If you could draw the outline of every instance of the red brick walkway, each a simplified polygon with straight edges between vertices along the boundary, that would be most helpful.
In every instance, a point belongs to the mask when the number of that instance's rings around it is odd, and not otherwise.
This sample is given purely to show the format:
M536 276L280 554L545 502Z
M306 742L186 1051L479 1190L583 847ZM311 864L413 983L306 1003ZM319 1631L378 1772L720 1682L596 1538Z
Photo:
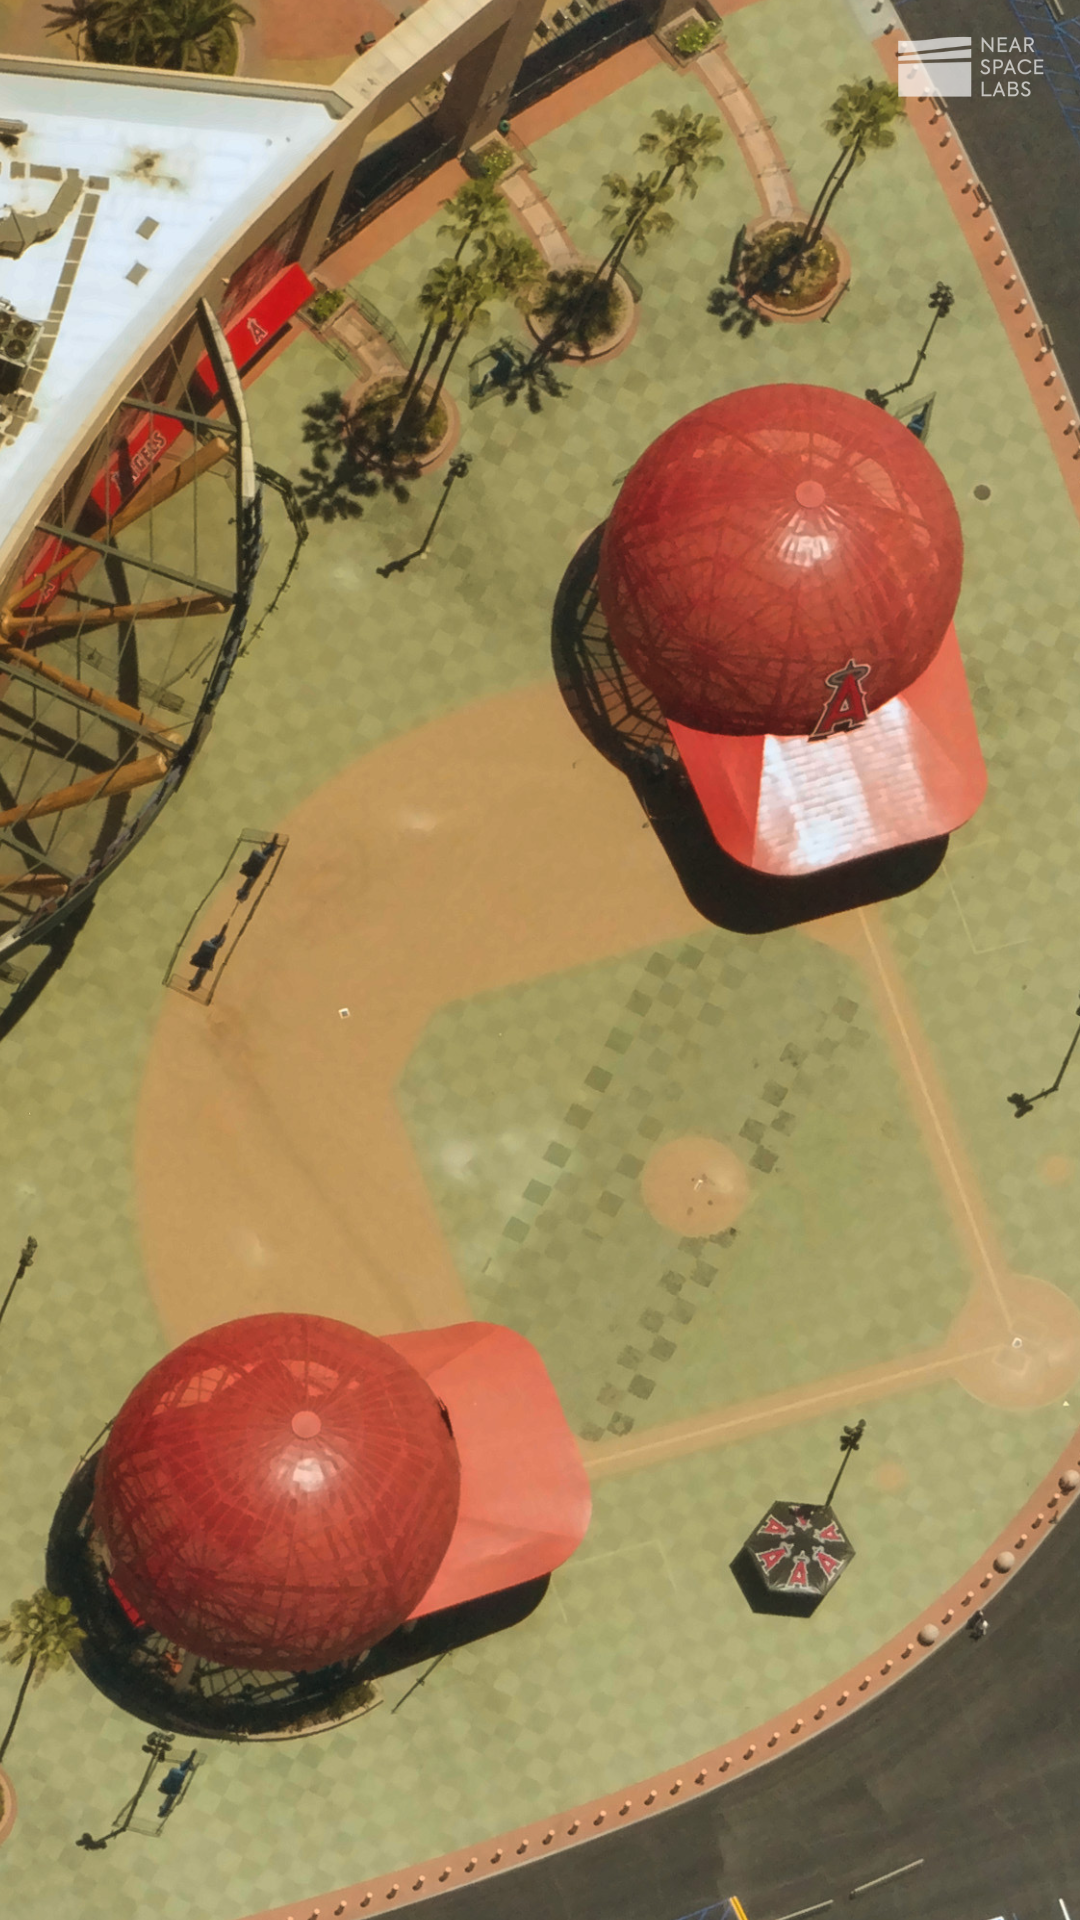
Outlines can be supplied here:
M442 203L451 196L466 176L458 161L443 166L400 201L377 218L321 265L318 276L325 284L337 287L346 283L435 215ZM513 136L524 146L562 126L660 62L660 55L652 42L637 42L518 116L513 120Z
M1032 298L1009 249L998 230L996 219L957 133L943 107L933 99L905 101L908 117L928 156L952 210L974 256L1034 400L1074 508L1080 518L1080 427L1075 400L1067 387ZM888 76L895 81L897 64L896 36L883 36L874 44Z

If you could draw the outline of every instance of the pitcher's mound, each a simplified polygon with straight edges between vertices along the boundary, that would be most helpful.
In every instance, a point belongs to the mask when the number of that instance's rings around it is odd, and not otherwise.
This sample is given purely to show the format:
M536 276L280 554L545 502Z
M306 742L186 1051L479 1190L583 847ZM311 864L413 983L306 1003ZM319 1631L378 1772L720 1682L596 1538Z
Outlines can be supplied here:
M705 1136L686 1136L659 1146L651 1155L640 1176L641 1195L647 1209L659 1224L686 1237L706 1237L726 1230L738 1218L750 1195L749 1178L742 1160L729 1146Z

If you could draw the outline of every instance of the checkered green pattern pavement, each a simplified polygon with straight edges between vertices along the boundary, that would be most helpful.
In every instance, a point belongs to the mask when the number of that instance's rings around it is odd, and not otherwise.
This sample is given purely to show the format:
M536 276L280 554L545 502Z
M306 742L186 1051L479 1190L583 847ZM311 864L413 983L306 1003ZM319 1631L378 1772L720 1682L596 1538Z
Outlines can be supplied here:
M495 403L467 412L464 374L451 376L474 465L453 495L428 564L382 582L374 566L416 544L440 492L438 476L418 484L406 509L379 499L358 525L315 526L296 581L237 675L194 777L101 897L67 964L1 1048L6 1099L0 1213L9 1264L29 1231L42 1245L0 1335L7 1451L0 1517L1 1600L37 1585L54 1500L79 1453L163 1345L143 1282L130 1149L141 1073L173 943L243 826L272 824L356 756L442 712L548 676L550 607L560 573L638 452L675 417L728 388L791 378L861 389L907 376L937 278L958 296L916 392L937 392L930 443L961 505L968 560L958 624L991 773L988 802L928 885L884 914L1009 1258L1076 1296L1074 1148L1080 1076L1018 1126L1003 1095L1048 1083L1071 1036L1076 1002L1077 668L1071 628L1080 582L1078 532L1019 374L921 151L907 132L855 174L834 216L854 259L853 285L828 323L724 337L703 306L756 199L730 137L724 173L675 206L680 228L635 267L645 291L636 341L537 417ZM399 1098L475 1307L529 1331L543 1350L578 1432L619 1433L933 1343L956 1307L965 1269L860 976L796 932L750 941L712 932L441 1012L403 1074ZM529 1623L450 1659L402 1712L291 1746L214 1750L170 1831L84 1855L74 1837L104 1828L138 1780L142 1732L74 1676L57 1676L30 1699L9 1755L22 1813L0 1857L0 1900L25 1920L232 1917L462 1843L676 1762L786 1705L869 1650L958 1573L1014 1510L1073 1428L1076 1401L1017 1416L985 1407L947 1383L878 1402L842 1502L859 1557L809 1625L751 1616L727 1572L736 1547L774 1494L815 1494L833 1463L841 1413L602 1485L589 1538ZM727 22L731 48L809 198L832 158L818 122L839 83L874 69L842 0L762 0ZM584 249L600 248L601 173L635 170L635 143L655 107L710 103L693 78L658 68L536 146L540 182ZM727 1242L681 1244L641 1210L636 1173L654 1142L693 1130L721 1135L747 1159L753 1199ZM300 408L340 377L333 357L306 339L271 366L249 395L259 457L294 474L302 463ZM364 276L364 290L409 339L415 288L439 249L432 222ZM274 510L266 577L288 557L287 527Z
M865 989L846 961L796 932L757 940L716 932L660 950L449 1007L435 1018L398 1092L477 1314L513 1325L540 1347L570 1420L592 1441L812 1382L828 1374L915 1352L943 1337L965 1294L968 1276L957 1254L938 1188L871 1010L852 997ZM687 1134L706 1134L731 1144L750 1168L752 1198L740 1224L714 1241L684 1240L651 1220L638 1195L638 1175L656 1144Z

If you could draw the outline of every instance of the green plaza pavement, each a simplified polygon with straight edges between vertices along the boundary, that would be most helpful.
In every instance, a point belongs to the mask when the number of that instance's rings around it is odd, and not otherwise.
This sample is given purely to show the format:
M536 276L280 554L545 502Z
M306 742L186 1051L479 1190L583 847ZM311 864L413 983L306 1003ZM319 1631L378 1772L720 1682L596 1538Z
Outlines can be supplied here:
M853 286L829 322L725 337L704 304L756 199L736 147L637 269L645 290L636 340L537 416L493 403L468 412L464 374L451 376L474 466L454 492L427 566L382 582L374 566L416 544L439 495L438 477L416 485L408 507L375 500L359 524L314 527L295 583L239 668L202 761L154 831L107 887L60 974L4 1041L3 1234L10 1264L27 1232L41 1243L0 1340L7 1446L0 1528L6 1599L38 1585L50 1513L76 1458L165 1343L144 1288L130 1150L141 1075L173 944L244 826L285 826L289 810L358 755L440 713L548 678L551 599L572 552L609 509L616 481L663 426L723 390L774 380L885 387L908 371L938 278L957 293L918 392L936 392L930 445L958 499L968 546L960 632L990 774L989 798L930 883L883 914L1009 1260L1077 1298L1072 1235L1078 1079L1017 1126L1004 1094L1046 1084L1073 1030L1078 675L1069 629L1080 570L1078 529L1025 389L968 252L911 133L857 172L835 215L854 262ZM401 1076L400 1103L476 1313L506 1320L537 1341L579 1434L613 1436L932 1346L954 1316L969 1274L861 975L798 930L754 939L708 929L692 938L440 1011ZM956 1577L1014 1512L1074 1429L1075 1405L1008 1414L946 1382L878 1401L842 1501L859 1555L810 1624L751 1615L727 1570L738 1544L773 1495L823 1490L847 1410L599 1485L591 1533L528 1623L449 1659L399 1715L388 1706L343 1731L278 1747L212 1747L184 1806L160 1839L131 1834L99 1855L76 1850L78 1833L104 1830L139 1778L143 1732L70 1673L31 1695L8 1757L22 1811L0 1858L0 1899L24 1920L240 1915L405 1864L638 1778L739 1733L864 1656ZM727 22L730 46L808 199L832 159L819 123L839 82L874 70L874 56L840 0L759 0ZM695 78L658 67L535 146L539 181L585 253L602 246L600 175L633 170L635 141L657 106L710 105ZM635 1175L655 1141L693 1131L720 1135L745 1155L753 1196L733 1239L680 1244L642 1210ZM341 373L320 345L305 339L271 365L249 395L259 457L294 475L303 462L300 411ZM364 275L363 291L410 339L415 289L440 249L433 221ZM288 550L276 517L267 576Z

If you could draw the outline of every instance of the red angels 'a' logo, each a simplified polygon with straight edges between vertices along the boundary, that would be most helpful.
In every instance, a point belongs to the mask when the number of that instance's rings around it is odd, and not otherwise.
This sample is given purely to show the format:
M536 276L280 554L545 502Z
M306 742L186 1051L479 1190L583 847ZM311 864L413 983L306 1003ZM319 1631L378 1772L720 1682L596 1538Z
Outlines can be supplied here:
M867 722L868 714L862 683L871 670L869 664L858 664L850 658L844 667L826 676L825 683L830 692L820 717L809 738L815 740L826 738L839 731L851 730Z

